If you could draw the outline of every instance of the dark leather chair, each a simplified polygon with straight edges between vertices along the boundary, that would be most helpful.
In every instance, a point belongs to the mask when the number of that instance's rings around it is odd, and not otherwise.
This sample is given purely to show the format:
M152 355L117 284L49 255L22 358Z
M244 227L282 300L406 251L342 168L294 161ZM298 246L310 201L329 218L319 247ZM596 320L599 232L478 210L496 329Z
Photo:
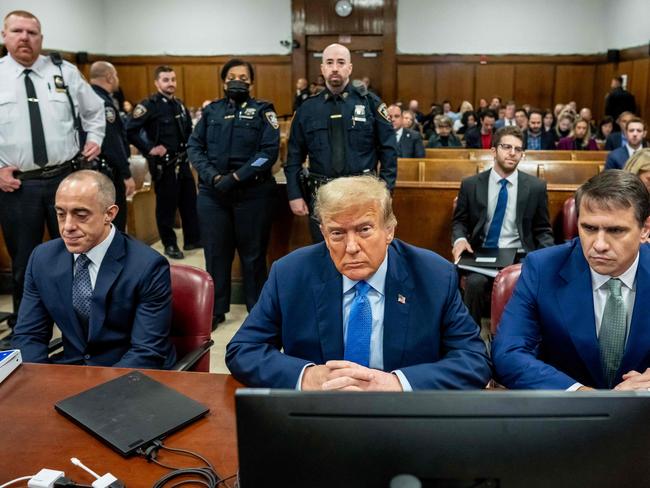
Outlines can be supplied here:
M172 295L172 322L170 334L170 339L175 347L178 360L172 369L179 371L209 372L210 364L209 350L214 343L211 338L214 297L214 286L212 278L206 271L188 265L172 264L170 267ZM62 338L57 338L50 342L49 347L50 358L55 358L62 355Z
M187 265L174 264L170 265L172 288L172 324L170 337L175 347L179 360L173 368L178 371L187 370L205 372L209 372L210 360L209 350L213 343L211 339L214 298L214 285L211 277L206 271Z
M503 311L512 294L517 281L520 275L522 265L519 263L504 268L498 273L494 280L491 298L491 333L493 336L496 334Z
M565 242L573 239L578 236L578 219L576 206L574 197L570 197L563 203L563 237Z

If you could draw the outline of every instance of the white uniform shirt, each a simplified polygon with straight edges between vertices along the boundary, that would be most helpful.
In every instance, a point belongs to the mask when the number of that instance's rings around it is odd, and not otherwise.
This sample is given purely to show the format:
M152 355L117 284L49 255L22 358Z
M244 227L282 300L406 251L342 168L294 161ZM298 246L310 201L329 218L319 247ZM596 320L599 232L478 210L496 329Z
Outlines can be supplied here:
M27 69L8 55L0 59L0 167L17 166L22 172L40 168L33 161L30 119L23 70ZM60 79L61 71L54 65L49 57L40 55L31 67L32 71L29 75L35 88L44 130L48 159L48 166L60 164L73 158L79 150L79 145L69 101L65 91L56 87L56 79ZM70 63L64 61L61 67L64 81L68 86L77 113L80 117L83 129L87 132L87 140L101 146L105 131L105 117L103 101L83 78L77 68Z

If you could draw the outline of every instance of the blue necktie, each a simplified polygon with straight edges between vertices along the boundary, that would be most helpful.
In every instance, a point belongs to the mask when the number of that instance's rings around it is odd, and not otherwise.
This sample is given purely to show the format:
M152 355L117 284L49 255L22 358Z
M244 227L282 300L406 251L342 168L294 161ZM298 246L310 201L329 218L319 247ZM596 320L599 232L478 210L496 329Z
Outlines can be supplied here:
M90 314L92 296L93 292L88 267L91 261L85 254L80 254L74 264L74 275L72 287L72 303L75 311L83 328L87 331Z
M344 355L345 360L352 361L368 368L369 364L371 331L372 327L372 313L367 294L370 288L367 282L360 281L355 285L356 295L351 305L347 328L347 334Z
M497 204L494 213L493 218L484 242L484 248L498 248L498 242L506 210L508 197L507 186L508 181L502 178L499 182L501 186L498 196Z

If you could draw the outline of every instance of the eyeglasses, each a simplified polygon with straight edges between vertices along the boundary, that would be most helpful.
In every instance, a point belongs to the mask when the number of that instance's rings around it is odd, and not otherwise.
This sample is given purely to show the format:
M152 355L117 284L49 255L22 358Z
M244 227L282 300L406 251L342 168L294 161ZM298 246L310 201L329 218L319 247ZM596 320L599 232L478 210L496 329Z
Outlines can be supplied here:
M519 146L514 146L510 144L499 143L498 146L502 149L507 152L511 152L514 148L515 153L518 155L522 155L524 151L523 147Z

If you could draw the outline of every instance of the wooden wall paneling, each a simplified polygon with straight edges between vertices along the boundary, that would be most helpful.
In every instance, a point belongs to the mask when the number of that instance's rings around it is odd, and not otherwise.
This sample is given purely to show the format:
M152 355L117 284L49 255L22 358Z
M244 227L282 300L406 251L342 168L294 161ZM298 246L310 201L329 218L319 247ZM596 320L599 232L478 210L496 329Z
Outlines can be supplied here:
M293 87L299 78L307 78L307 50L305 30L305 18L306 14L305 9L306 0L291 0L292 12L292 41L298 43L298 48L292 48L291 58Z
M221 65L213 64L191 64L183 66L185 86L184 95L184 102L187 107L199 108L205 100L215 100L223 97L223 91L222 82L220 76Z
M476 107L478 107L478 102L480 98L484 98L489 102L493 96L498 95L503 99L504 103L514 97L514 84L515 66L512 64L490 64L486 65L480 65L476 66L476 80L475 97L468 100ZM456 105L452 108L456 110Z
M533 107L543 110L547 108L553 108L553 92L555 69L553 65L545 64L521 64L515 66L514 87L514 99L520 104L528 103Z
M397 64L397 99L402 101L406 106L411 99L415 99L419 101L420 111L424 113L428 113L431 102L435 101L436 97L436 93L435 89L436 83L436 71L434 64Z
M122 65L117 63L115 64L120 80L120 84L126 100L131 101L133 105L144 99L153 89L153 82L149 79L145 65Z
M382 95L385 100L394 100L397 94L397 87L396 76L397 72L396 51L397 51L396 42L397 0L385 0L384 8L383 37L384 43L382 67Z
M278 115L291 114L293 98L292 71L291 65L287 63L283 64L260 64L255 65L256 74L255 81L255 97L273 102Z
M554 97L554 103L567 103L572 100L576 101L579 110L582 107L589 107L593 105L594 82L595 69L595 65L557 65L556 70L555 90Z
M475 66L471 64L450 63L436 65L436 93L435 97L436 101L440 103L444 100L449 100L454 108L458 106L464 99L471 100L475 100L474 88Z
M647 120L650 113L648 110L649 101L648 87L650 63L650 59L641 59L633 61L633 66L629 88L630 92L635 95L639 115Z
M384 0L369 1L365 0L352 0L352 13L347 17L343 18L336 15L334 8L337 0L321 0L317 1L306 1L304 5L305 9L305 35L344 34L369 34L382 35L384 26Z
M593 104L592 112L595 119L600 120L604 116L605 102L605 98L610 89L611 80L616 72L614 63L604 63L596 66L595 71L594 85Z

